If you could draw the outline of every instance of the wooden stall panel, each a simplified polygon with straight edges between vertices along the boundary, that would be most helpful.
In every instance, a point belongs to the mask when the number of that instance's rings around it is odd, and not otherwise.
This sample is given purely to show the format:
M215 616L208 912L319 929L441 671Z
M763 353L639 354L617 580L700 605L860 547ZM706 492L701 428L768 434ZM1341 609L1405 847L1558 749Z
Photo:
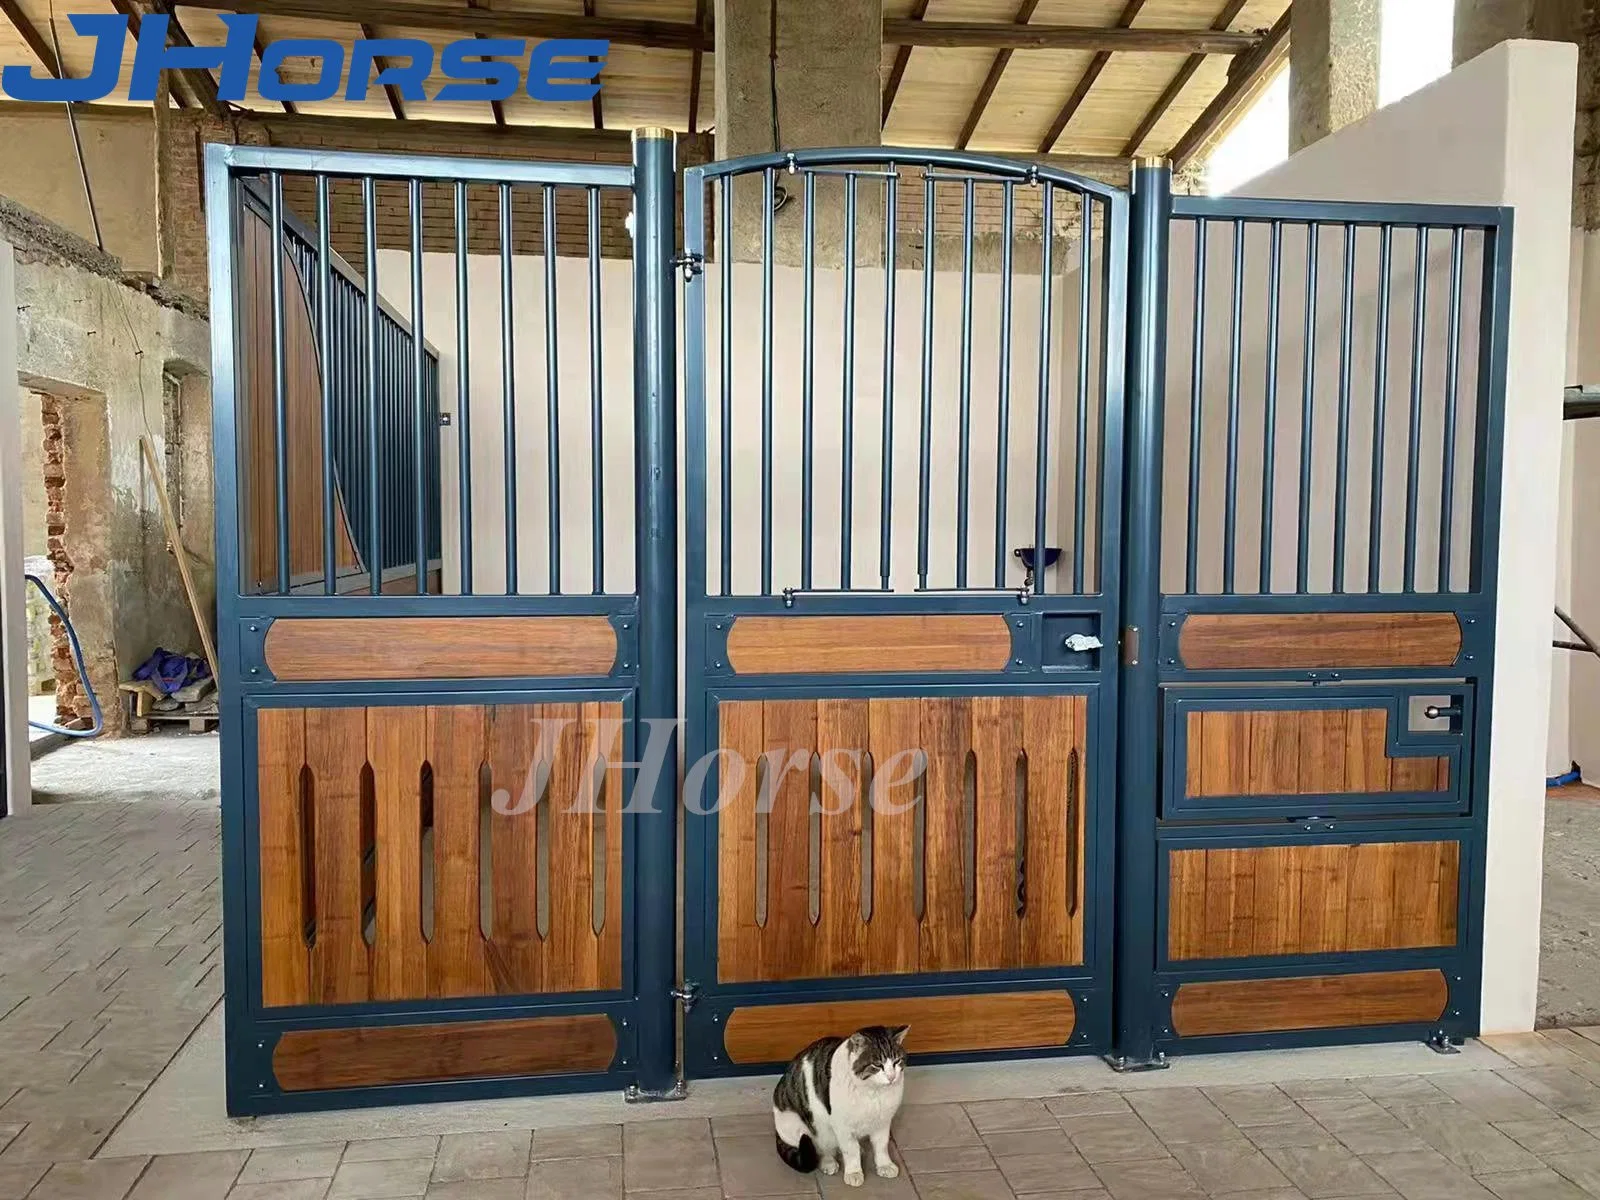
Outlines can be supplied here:
M1066 1045L1075 1029L1075 1006L1067 991L1025 991L736 1007L728 1018L724 1040L730 1062L743 1065L785 1061L819 1037L874 1024L910 1024L905 1047L913 1055L1045 1048Z
M1081 696L990 696L946 698L724 701L719 705L722 787L718 820L718 975L723 983L1075 965L1083 961L1087 699Z
M1172 1027L1179 1037L1192 1037L1434 1022L1443 1015L1449 999L1448 985L1442 970L1418 970L1268 979L1186 982L1178 987L1172 1004Z
M622 986L623 887L622 709L616 702L571 704L345 708L264 708L258 712L258 803L261 813L262 1002L266 1007L609 990Z
M1178 849L1169 852L1168 956L1172 961L1446 947L1456 945L1460 844L1454 840Z
M266 633L263 650L265 662L278 680L323 681L382 679L493 678L600 676L609 674L617 657L617 633L606 618L599 616L511 616L485 617L282 618L274 621Z
M1221 613L1188 614L1179 633L1179 651L1184 667L1193 670L1292 670L1334 668L1449 667L1457 661L1463 645L1458 617L1450 612L1316 613L1287 614Z
M741 616L734 621L727 638L727 660L732 670L740 675L861 673L1002 672L1011 660L1011 634L1005 617L999 614L816 616Z
M1185 724L1185 796L1192 798L1288 795L1443 792L1450 787L1449 758L1435 755L1391 757L1387 746L1389 712L1382 708L1330 708L1302 710L1189 709Z

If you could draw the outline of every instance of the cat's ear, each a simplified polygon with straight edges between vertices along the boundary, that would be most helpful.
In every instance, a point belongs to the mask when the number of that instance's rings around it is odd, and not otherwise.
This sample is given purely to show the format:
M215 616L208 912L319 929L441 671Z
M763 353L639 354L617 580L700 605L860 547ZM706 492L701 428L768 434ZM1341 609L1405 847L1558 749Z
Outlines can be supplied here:
M909 1024L893 1027L890 1032L895 1042L903 1047L910 1028Z

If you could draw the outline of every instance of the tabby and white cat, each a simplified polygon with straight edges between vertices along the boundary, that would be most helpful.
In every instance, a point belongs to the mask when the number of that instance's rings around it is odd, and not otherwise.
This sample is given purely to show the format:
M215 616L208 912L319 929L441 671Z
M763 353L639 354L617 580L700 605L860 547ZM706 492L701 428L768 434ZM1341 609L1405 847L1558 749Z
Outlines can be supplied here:
M864 1182L860 1143L864 1138L871 1143L877 1175L894 1179L900 1171L889 1155L890 1125L902 1101L906 1060L904 1042L910 1026L868 1026L847 1038L825 1037L813 1042L793 1059L774 1089L773 1113L778 1154L793 1169L807 1173L820 1166L824 1174L836 1174L843 1165L845 1184L858 1187Z

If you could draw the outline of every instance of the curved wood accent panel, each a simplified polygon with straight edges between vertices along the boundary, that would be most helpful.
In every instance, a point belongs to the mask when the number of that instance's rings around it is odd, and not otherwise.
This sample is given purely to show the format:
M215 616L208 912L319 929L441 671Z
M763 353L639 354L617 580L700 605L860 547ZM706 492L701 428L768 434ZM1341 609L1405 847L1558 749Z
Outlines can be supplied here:
M262 1002L266 1007L606 990L622 986L623 862L622 706L617 702L571 704L262 708L257 717ZM545 874L548 909L541 934L537 881ZM528 794L542 775L543 791Z
M1433 1022L1443 1015L1450 995L1444 972L1434 969L1419 970L1271 979L1258 979L1181 983L1172 1004L1172 1027L1179 1036L1188 1037Z
M924 1054L1030 1049L1065 1045L1075 1029L1075 1005L1066 991L1040 991L917 997L736 1007L728 1018L723 1039L730 1062L743 1065L785 1061L818 1037L829 1035L841 1036L868 1025L910 1024L907 1051Z
M1222 710L1189 710L1186 721L1186 797L1200 797L1442 792L1450 789L1449 758L1433 755L1390 758L1387 747L1388 710L1324 708L1320 709Z
M609 675L617 656L617 636L609 621L602 616L283 618L274 621L266 634L263 657L278 680L298 681L575 676Z
M1456 942L1460 844L1455 841L1413 841L1171 850L1168 917L1168 954L1173 961L1455 946Z
M747 616L736 618L727 636L727 661L736 674L839 674L1003 671L1010 661L1012 640L1006 618L999 614L959 614L951 615L819 616Z
M719 708L722 761L749 764L742 772L726 769L718 815L718 974L724 983L1063 966L1082 962L1086 890L1087 700L1082 696L722 701ZM872 895L863 905L864 774L869 757L873 766L870 840ZM817 762L821 828L816 865L812 861L811 762ZM759 763L769 763L765 839L760 832ZM916 869L921 862L923 906L919 915ZM927 762L919 780L914 769L919 752Z
M281 1089L291 1092L429 1082L604 1071L612 1064L618 1044L611 1018L597 1014L525 1019L286 1031L273 1052L273 1073Z
M1448 667L1455 663L1462 649L1462 631L1456 614L1447 612L1396 612L1374 613L1319 612L1290 614L1200 613L1187 615L1180 630L1179 651L1185 667L1192 670L1420 667Z

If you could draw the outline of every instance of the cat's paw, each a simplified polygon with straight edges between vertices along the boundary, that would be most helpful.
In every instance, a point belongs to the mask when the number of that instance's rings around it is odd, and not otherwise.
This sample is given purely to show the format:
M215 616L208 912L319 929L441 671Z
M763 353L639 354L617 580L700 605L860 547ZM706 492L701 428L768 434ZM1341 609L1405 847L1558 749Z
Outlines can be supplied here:
M840 1164L837 1159L828 1158L821 1160L819 1167L824 1175L832 1176L838 1173L840 1169Z
M843 1177L844 1182L847 1186L854 1187L859 1187L863 1185L865 1178L863 1173L858 1167L857 1169L846 1171Z
M886 1159L876 1164L876 1173L880 1178L893 1179L898 1177L901 1169L892 1161Z

